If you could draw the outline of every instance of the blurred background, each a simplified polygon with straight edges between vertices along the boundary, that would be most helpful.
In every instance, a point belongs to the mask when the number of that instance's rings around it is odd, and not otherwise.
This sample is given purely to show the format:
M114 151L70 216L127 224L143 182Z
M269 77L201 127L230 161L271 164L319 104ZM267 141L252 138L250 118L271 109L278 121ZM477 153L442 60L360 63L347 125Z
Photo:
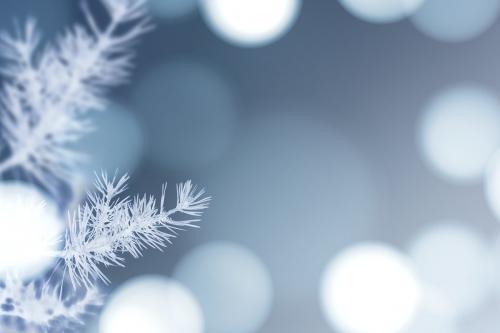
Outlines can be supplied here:
M127 261L127 268L111 269L110 299L101 316L85 327L86 333L251 333L255 332L376 333L492 333L500 330L500 154L500 45L499 0L149 0L156 28L137 45L137 64L129 84L112 91L110 110L94 115L98 130L81 142L80 149L93 157L82 171L84 183L91 183L93 170L118 170L132 174L130 193L159 193L163 182L168 180L173 201L176 183L189 179L206 188L214 200L199 229L183 233L166 252L148 251L143 259ZM77 0L4 0L0 2L0 28L13 29L15 18L37 17L48 41L74 22L83 21ZM101 10L98 0L89 0L95 10Z

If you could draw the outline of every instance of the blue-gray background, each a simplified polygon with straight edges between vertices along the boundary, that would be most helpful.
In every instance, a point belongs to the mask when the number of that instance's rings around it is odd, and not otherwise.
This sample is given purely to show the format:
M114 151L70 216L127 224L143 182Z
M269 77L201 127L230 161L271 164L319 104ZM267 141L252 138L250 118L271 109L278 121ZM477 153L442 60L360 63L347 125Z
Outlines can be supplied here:
M214 198L213 205L204 216L201 229L185 233L166 252L148 251L143 259L127 261L127 269L112 269L111 278L115 286L138 274L172 274L175 266L190 249L209 241L234 241L251 249L269 269L274 285L273 309L260 332L332 332L323 318L318 303L319 279L324 266L341 247L362 240L381 240L404 249L415 233L436 220L453 218L468 221L487 238L499 228L486 203L481 184L460 186L437 177L424 162L417 144L417 124L423 108L436 91L463 81L478 82L500 92L500 25L496 24L478 37L462 43L439 42L419 32L408 19L389 24L371 24L351 16L336 0L304 0L296 23L286 35L272 44L257 48L243 48L226 43L212 33L197 12L177 20L154 19L156 28L138 43L137 65L128 84L112 91L112 101L134 114L142 127L141 144L135 148L136 162L131 163L131 192L159 193L161 183L166 180L171 184L188 179L204 186ZM48 36L81 19L76 0L1 0L0 5L0 27L11 30L15 18L22 18L29 14L38 17ZM113 149L106 148L100 155L112 155L135 144L119 137Z

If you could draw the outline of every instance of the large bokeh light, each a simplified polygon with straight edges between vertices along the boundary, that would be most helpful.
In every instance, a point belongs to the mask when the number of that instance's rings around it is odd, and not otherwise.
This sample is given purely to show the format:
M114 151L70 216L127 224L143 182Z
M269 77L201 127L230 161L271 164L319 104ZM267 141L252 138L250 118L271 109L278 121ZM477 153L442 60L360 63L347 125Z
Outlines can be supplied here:
M56 206L45 196L31 185L11 182L5 182L0 185L0 274L11 273L27 279L41 274L52 266L54 262L54 252L59 249L64 224L60 217Z
M362 243L346 249L336 256L328 265L324 273L321 284L320 296L322 309L329 323L340 332L347 333L396 333L405 327L412 319L419 305L420 295L420 287L412 268L411 261L398 251L389 246L377 243Z
M82 164L85 176L87 181L93 181L95 172L107 171L110 174L114 174L118 170L123 173L128 173L133 172L141 159L143 150L145 146L145 140L142 126L137 116L119 105L112 105L105 111L92 113L91 120L95 126L95 130L82 138L76 145L77 150L87 156L89 159Z
M425 0L375 0L340 0L340 3L353 15L363 20L374 23L386 23L398 21L410 15L418 9L419 7Z
M201 0L200 3L202 15L211 29L220 37L230 43L240 46L254 47L268 44L276 40L285 34L295 22L301 7L301 0Z
M179 283L160 276L141 276L128 281L114 292L104 309L99 322L99 333L203 333L203 315L195 299L189 291Z
M174 276L194 292L193 293L199 301L205 315L206 325L206 333L250 333L257 332L267 318L270 311L273 297L272 283L268 272L263 263L249 250L239 245L226 242L216 242L207 244L195 249L182 260L175 271Z
M487 89L477 85L463 84L446 90L435 96L427 106L420 123L419 136L419 142L421 150L426 161L438 174L447 179L462 183L480 180L488 161L500 144L500 103L494 94Z
M363 238L373 227L374 216L377 209L377 192L372 175L369 160L365 158L357 145L336 128L325 122L303 114L319 112L297 102L293 105L270 105L248 110L249 114L258 114L242 126L235 144L220 165L208 173L206 186L220 204L210 207L210 214L216 217L217 228L204 228L204 234L212 238L218 238L222 229L225 236L242 242L265 253L265 259L275 282L275 291L278 298L277 306L284 311L288 310L284 304L295 299L309 300L309 306L313 307L316 301L309 296L317 292L316 284L326 262L332 254L347 245ZM297 262L300 262L300 274L290 274L297 269Z
M137 90L134 95L134 104L143 118L150 144L147 149L151 159L162 167L184 170L188 168L203 168L218 160L224 153L232 141L236 125L236 99L230 84L223 75L210 66L192 61L173 61L148 72L139 82Z
M480 35L493 25L498 15L500 4L500 0L425 0L423 4L411 19L418 29L427 35L440 41L455 42L459 42L471 39Z
M461 223L450 221L446 221L430 227L416 237L410 248L410 253L416 265L419 274L424 284L433 288L434 292L439 294L448 301L455 315L460 316L472 313L480 307L486 299L492 289L492 264L490 252L483 239L472 230Z

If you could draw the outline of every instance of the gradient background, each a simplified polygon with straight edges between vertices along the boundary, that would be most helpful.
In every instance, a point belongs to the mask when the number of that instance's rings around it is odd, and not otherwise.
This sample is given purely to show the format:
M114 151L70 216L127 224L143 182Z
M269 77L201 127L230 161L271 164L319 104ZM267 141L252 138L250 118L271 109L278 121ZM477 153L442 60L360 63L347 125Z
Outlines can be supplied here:
M328 261L344 247L360 241L373 240L387 242L404 251L421 230L442 220L460 220L480 235L486 244L492 244L497 236L498 224L486 201L482 181L460 184L440 177L427 164L418 146L418 123L428 101L441 90L462 82L474 82L486 86L497 96L500 89L500 24L496 23L478 37L459 43L438 41L420 33L408 19L388 24L374 24L359 20L334 0L304 0L296 23L282 38L264 47L244 48L223 41L212 32L196 10L180 19L155 18L156 29L143 38L138 46L137 65L128 84L112 91L111 98L118 113L126 111L134 118L130 131L121 131L114 118L106 120L109 130L87 140L84 145L96 159L90 168L120 169L132 173L131 193L159 193L161 183L168 179L170 185L188 178L205 187L214 198L212 206L204 216L201 229L184 233L165 253L149 250L141 260L128 260L126 269L109 270L114 288L133 276L144 274L172 275L178 263L191 249L211 241L231 241L249 248L268 269L273 285L273 303L269 315L257 332L334 332L322 315L318 299L320 275ZM76 1L58 0L1 0L0 5L0 26L11 29L14 17L37 16L49 37L81 17ZM460 320L459 332L493 332L500 322L477 331L473 323L498 307L492 295L478 312ZM251 283L241 276L241 284Z

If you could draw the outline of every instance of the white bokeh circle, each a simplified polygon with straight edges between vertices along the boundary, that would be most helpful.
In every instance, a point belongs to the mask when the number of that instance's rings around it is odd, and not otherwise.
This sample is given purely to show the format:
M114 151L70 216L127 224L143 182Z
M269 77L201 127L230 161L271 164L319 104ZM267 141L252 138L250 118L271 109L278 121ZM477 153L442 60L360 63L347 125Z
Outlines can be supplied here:
M360 19L373 23L389 23L397 21L409 16L419 8L425 0L375 0L377 1L369 0L339 0L342 6L352 14Z
M59 242L64 229L64 224L56 206L48 197L44 195L33 186L15 182L5 182L0 185L0 274L13 273L24 279L35 277L42 274L54 264L55 253L61 245Z
M99 323L99 333L203 333L203 314L196 300L188 289L176 281L159 276L141 276L128 281L113 292L101 315Z
M461 316L472 313L481 306L488 296L492 287L493 264L491 254L485 241L475 232L461 223L450 221L444 221L427 228L415 238L409 249L410 255L414 261L419 275L422 279L422 283L431 288L450 303L454 316Z
M273 42L282 36L287 33L296 20L301 7L301 0L200 0L201 12L203 17L214 33L226 41L239 46L252 47L262 46Z
M403 329L412 319L419 305L420 299L420 288L418 280L413 270L411 262L406 256L390 246L379 243L360 243L344 250L340 253L329 263L324 272L321 283L320 292L320 299L323 312L330 324L340 332L349 333L396 333Z
M500 144L500 103L494 94L487 89L477 85L463 84L443 91L433 98L426 108L420 123L418 138L421 151L426 161L438 174L447 179L461 183L473 182L481 179L488 161Z
M216 242L206 244L192 250L179 264L175 269L174 276L191 290L199 301L205 315L206 333L250 333L257 332L267 318L271 309L273 297L273 289L271 279L267 269L257 256L243 246L228 242Z
M406 328L397 333L458 333L459 318L456 318L449 300L444 298L431 287L422 286L421 299L420 305L416 314Z
M483 33L492 26L498 16L500 8L500 0L494 0L425 0L417 12L412 16L412 20L417 29L429 36L440 41L453 42L460 42L472 39Z

